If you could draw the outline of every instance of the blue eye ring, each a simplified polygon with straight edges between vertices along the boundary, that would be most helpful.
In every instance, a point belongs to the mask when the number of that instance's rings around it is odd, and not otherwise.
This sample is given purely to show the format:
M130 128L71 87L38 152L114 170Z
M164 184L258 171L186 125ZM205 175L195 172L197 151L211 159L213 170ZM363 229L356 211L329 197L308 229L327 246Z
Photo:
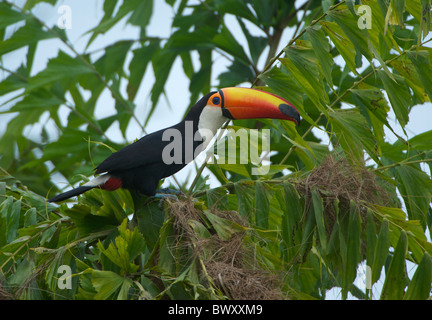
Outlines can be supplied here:
M219 97L215 97L212 99L212 103L215 105L219 105L221 100Z

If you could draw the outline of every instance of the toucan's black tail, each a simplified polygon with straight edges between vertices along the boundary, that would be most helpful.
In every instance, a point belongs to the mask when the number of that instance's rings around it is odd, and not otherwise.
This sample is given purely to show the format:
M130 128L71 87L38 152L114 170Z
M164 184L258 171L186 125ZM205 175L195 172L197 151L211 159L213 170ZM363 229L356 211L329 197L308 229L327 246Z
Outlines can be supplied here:
M81 186L79 187L66 192L60 194L52 198L48 199L48 202L57 202L65 200L74 196L80 195L81 194L87 191L96 187L97 186Z

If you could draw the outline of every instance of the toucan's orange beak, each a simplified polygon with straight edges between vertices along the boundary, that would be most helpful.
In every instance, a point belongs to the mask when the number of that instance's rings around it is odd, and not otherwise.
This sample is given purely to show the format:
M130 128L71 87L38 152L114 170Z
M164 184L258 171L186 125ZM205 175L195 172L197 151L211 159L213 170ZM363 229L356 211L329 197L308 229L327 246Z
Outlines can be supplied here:
M233 119L242 119L265 118L289 120L299 124L300 122L300 115L297 109L289 102L273 94L263 91L255 89L231 87L218 90L222 100L222 107L224 116Z

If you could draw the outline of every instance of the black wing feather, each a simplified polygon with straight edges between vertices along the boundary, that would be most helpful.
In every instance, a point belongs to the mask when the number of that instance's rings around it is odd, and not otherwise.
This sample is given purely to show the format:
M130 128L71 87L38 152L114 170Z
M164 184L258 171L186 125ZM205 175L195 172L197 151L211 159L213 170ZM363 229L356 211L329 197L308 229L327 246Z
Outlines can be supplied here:
M162 153L163 149L169 141L162 141L162 136L165 129L146 135L137 141L127 146L112 154L96 167L96 174L107 172L123 171L134 168L147 165L151 163L162 161Z
M164 166L165 165L162 158L163 151L166 146L173 141L163 141L162 138L165 131L173 129L179 130L182 134L182 142L184 147L186 139L194 139L194 137L184 137L185 126L192 124L194 134L198 129L199 117L209 98L215 92L211 92L201 98L189 111L184 120L175 125L165 129L160 130L145 136L133 143L112 154L100 164L96 168L96 174L107 172L115 174L120 172L120 175L125 172L133 169L140 168L155 164L160 165L159 168L162 178L175 173L186 165L186 160L182 165L176 164ZM202 141L198 140L193 142L193 149L195 154L196 148L201 147ZM183 153L183 160L185 155Z

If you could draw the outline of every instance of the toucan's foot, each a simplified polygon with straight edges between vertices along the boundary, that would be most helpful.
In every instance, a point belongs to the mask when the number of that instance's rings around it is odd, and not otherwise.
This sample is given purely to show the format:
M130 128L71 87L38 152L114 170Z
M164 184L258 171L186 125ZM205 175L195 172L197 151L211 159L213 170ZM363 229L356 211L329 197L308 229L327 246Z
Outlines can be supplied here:
M155 196L154 194L154 198L160 198L158 206L162 211L163 205L163 203L165 199L169 199L174 201L178 201L178 196L183 192L168 188L163 188L165 189L161 189L157 190Z
M177 195L171 194L156 193L154 196L154 198L159 198L160 200L169 199L174 200L178 200L178 199Z
M178 195L182 194L182 192L177 190L173 189L167 187L167 188L160 189L156 190L156 195Z

